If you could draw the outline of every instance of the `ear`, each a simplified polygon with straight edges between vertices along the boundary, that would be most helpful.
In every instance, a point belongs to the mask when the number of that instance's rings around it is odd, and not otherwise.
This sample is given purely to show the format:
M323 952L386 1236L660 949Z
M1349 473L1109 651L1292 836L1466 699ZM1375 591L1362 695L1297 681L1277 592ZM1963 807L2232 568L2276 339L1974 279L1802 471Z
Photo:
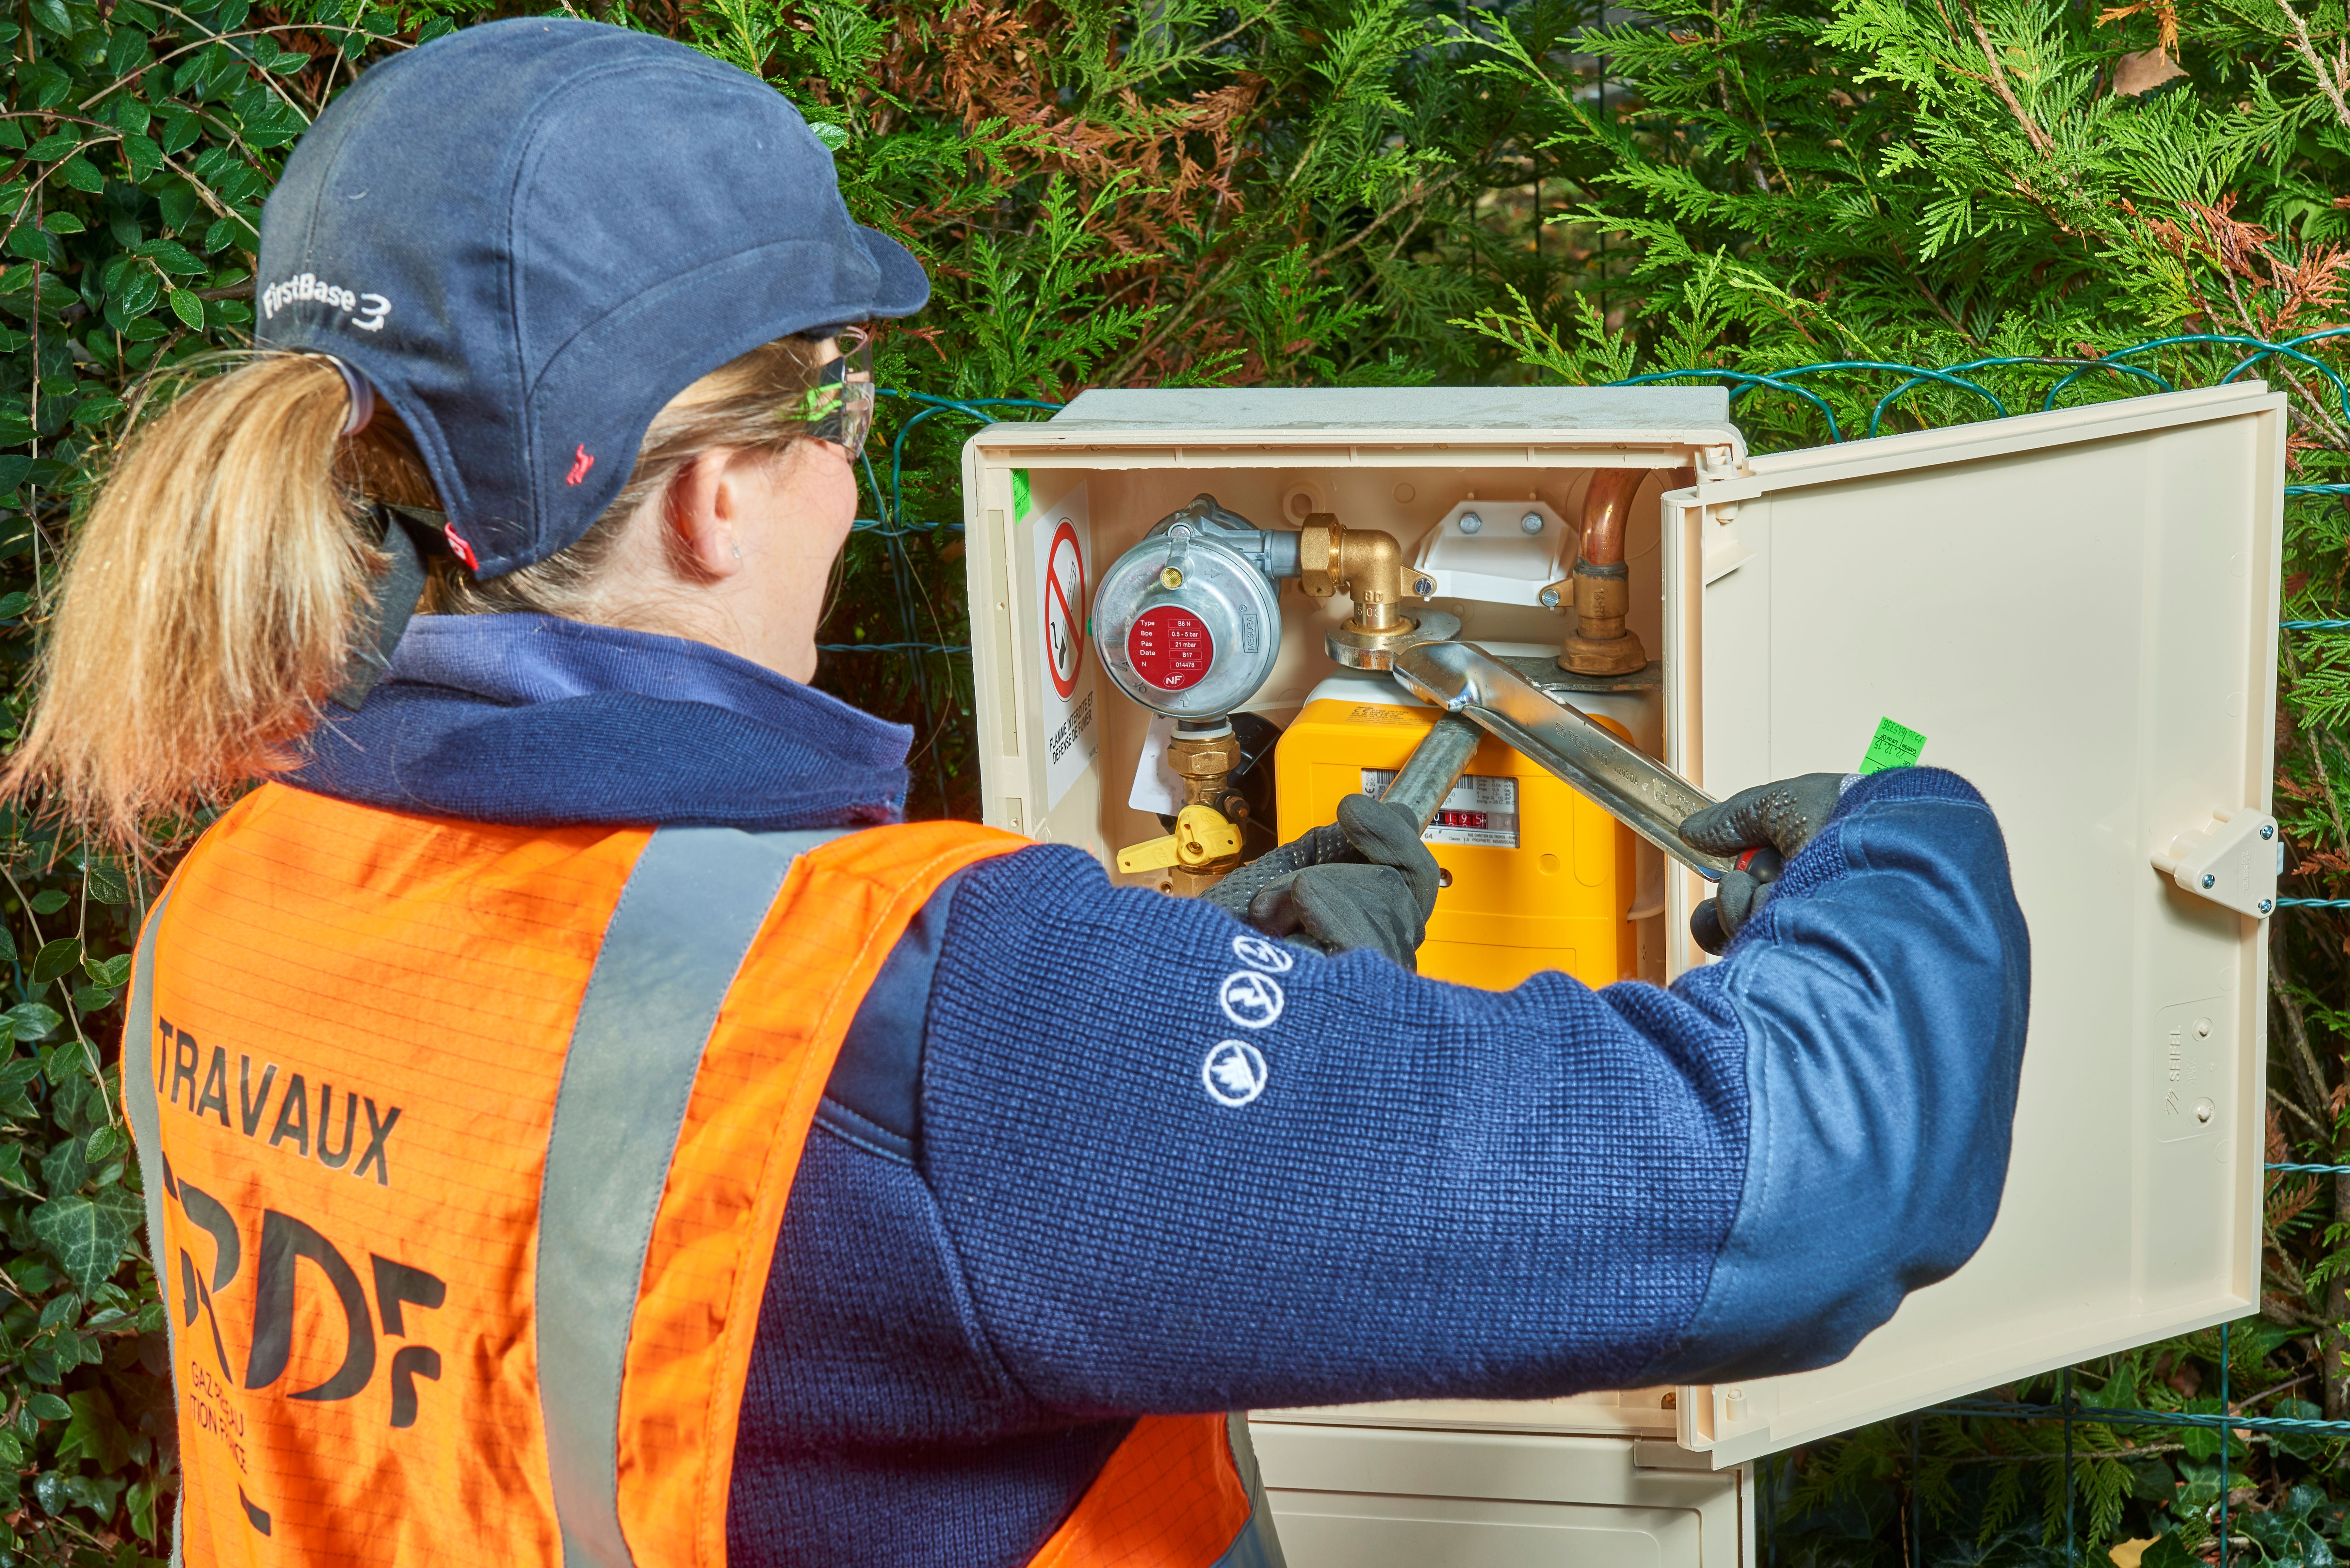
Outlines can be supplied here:
M671 546L682 574L707 581L729 578L743 569L740 532L749 498L745 485L751 477L746 461L754 454L733 449L716 448L699 454L680 471L670 485L663 506Z

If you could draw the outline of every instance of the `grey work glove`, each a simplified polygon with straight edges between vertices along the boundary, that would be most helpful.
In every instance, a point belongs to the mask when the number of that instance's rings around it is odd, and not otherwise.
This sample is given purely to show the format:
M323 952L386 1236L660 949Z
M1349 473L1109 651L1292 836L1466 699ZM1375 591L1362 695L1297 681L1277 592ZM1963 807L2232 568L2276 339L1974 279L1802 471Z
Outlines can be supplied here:
M1338 825L1365 862L1316 864L1284 875L1253 896L1244 918L1263 933L1330 954L1371 948L1416 973L1416 953L1436 899L1440 874L1410 815L1400 807L1354 794L1341 801L1337 809Z
M1845 775L1819 773L1752 787L1684 820L1679 836L1692 846L1712 854L1740 856L1740 867L1724 873L1714 896L1697 906L1690 918L1691 937L1709 953L1719 954L1767 901L1782 867L1817 836L1835 809Z

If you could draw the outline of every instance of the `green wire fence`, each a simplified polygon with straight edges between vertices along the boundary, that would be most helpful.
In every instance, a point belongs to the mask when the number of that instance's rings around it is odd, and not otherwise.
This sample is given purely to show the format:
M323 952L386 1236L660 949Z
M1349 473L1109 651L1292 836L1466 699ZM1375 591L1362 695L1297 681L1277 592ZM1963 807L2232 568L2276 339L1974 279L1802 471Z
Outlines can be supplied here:
M1833 405L1804 380L1825 376L1902 378L1869 407L1865 437L1874 438L1901 400L1924 388L1950 389L1981 401L1994 419L2012 416L2009 400L1978 377L1986 372L2062 371L2039 397L2040 411L2054 410L2062 394L2094 373L2113 376L2153 392L2179 390L2174 379L2136 360L2168 350L2233 348L2242 352L2210 385L2225 385L2271 359L2324 378L2350 421L2350 381L2306 350L2310 345L2350 335L2350 326L2336 326L2281 341L2231 334L2178 334L2136 345L2099 358L1998 356L1936 368L1875 360L1833 360L1764 373L1700 368L1659 371L1624 379L1613 385L1636 386L1694 380L1729 384L1731 404L1757 391L1777 391L1801 400L1822 416L1833 443L1847 439ZM832 653L889 653L908 656L926 726L937 723L926 661L931 656L968 657L970 646L923 640L910 585L914 565L902 542L910 535L961 533L962 522L910 523L902 516L907 440L931 420L951 415L987 424L1000 418L993 410L1056 411L1061 403L1021 398L953 399L885 388L880 395L917 405L893 433L888 447L889 484L881 484L869 452L860 458L879 516L858 519L854 527L886 540L894 570L902 640L819 644ZM2217 1535L2220 1568L2229 1563L2229 1430L2311 1433L2350 1438L2350 1421L2233 1415L2229 1412L2228 1325L2220 1324L2218 1414L2086 1406L2074 1399L2070 1368L2062 1375L2063 1399L2056 1405L1977 1398L1953 1401L1911 1417L1912 1475L1916 1475L1921 1418L1926 1414L2061 1422L2064 1431L2066 1561L2077 1555L2072 1430L2075 1424L2220 1428ZM2350 506L2350 483L2308 483L2285 485L2287 497L2340 496ZM2264 1167L2272 1174L2350 1176L2350 1166L2282 1162ZM2350 619L2288 619L2280 628L2295 633L2350 631ZM2350 909L2350 898L2279 898L2278 908ZM1922 1563L1923 1522L1914 1500L1908 1511L1912 1565Z

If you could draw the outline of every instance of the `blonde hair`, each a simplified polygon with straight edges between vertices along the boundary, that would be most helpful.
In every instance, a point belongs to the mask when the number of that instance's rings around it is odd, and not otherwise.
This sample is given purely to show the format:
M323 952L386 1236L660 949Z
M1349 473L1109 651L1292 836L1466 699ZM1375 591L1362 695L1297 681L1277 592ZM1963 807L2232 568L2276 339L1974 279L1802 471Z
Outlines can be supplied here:
M370 503L438 508L437 495L410 435L388 408L347 439L349 393L335 364L319 356L264 352L220 358L147 383L132 401L127 437L78 533L37 670L33 720L0 778L0 797L35 792L83 831L130 850L181 836L192 812L224 800L246 783L299 765L301 742L365 634L377 577L389 566ZM484 583L450 558L434 556L422 607L443 613L537 612L593 620L598 582L627 522L703 452L721 447L779 452L809 431L800 415L817 378L818 345L792 337L750 351L692 384L654 419L627 486L578 541L551 557Z

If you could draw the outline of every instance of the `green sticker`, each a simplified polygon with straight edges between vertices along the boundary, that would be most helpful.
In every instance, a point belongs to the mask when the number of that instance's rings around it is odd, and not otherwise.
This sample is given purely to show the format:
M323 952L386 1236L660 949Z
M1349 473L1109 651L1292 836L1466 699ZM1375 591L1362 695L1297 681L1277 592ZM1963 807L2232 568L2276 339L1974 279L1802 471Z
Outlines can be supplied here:
M1025 518L1031 507L1031 492L1029 472L1025 470L1014 470L1011 473L1014 519L1015 525Z
M1891 768L1916 765L1921 754L1928 737L1888 718L1882 718L1857 772L1864 776Z

